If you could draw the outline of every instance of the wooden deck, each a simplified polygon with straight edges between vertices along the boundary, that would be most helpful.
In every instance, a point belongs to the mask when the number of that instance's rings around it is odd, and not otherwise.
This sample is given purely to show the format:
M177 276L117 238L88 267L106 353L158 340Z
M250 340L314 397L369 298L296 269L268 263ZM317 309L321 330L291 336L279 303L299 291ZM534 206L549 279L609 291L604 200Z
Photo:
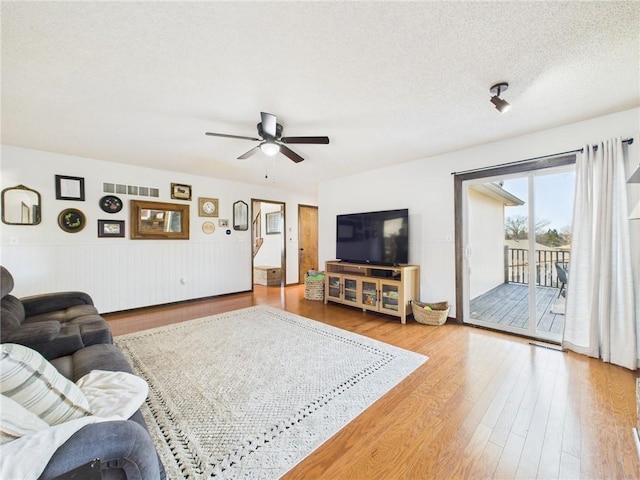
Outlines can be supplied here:
M520 328L526 328L528 324L528 284L505 283L494 288L470 301L470 318L502 325L508 325ZM558 297L559 289L550 287L536 287L536 314L537 330L544 332L562 334L564 325L564 314L553 313ZM560 297L561 304L564 297Z

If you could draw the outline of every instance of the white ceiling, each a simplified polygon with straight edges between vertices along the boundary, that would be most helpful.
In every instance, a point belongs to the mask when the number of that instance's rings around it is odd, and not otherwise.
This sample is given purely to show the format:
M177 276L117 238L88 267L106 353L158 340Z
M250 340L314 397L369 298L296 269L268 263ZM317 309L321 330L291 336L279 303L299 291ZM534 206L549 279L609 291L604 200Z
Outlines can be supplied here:
M83 157L314 192L319 181L520 135L640 106L640 2L186 2L2 2L2 143ZM244 161L235 159L257 144L249 141L205 136L206 131L255 136L261 110L277 115L286 136L328 135L330 145L291 145L306 160L298 165L281 155L271 158L260 153ZM489 102L489 87L500 81L509 81L510 89L502 96L514 106L503 116Z

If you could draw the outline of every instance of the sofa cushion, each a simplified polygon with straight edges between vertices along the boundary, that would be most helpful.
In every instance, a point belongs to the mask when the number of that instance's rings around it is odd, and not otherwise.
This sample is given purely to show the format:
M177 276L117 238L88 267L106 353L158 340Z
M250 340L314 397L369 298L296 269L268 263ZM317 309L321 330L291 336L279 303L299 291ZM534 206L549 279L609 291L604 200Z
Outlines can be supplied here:
M53 321L41 322L34 324L26 325L22 325L18 327L3 327L0 331L0 343L16 343L31 346L40 343L48 342L54 340L61 330L61 323Z
M51 305L52 310L48 312L27 316L26 321L30 323L51 320L55 320L63 323L88 315L98 315L97 309L92 305L77 305L66 308L56 309Z
M12 291L14 287L14 280L11 274L4 266L0 266L0 297L4 297Z
M56 425L77 418L90 415L88 401L80 389L72 382L59 373L44 357L34 350L18 344L3 344L0 356L0 393L12 399L39 417L50 425Z
M0 324L3 329L9 327L17 327L21 325L25 318L25 311L22 302L17 298L11 295L5 295L0 302L1 304Z
M66 325L76 325L79 327L84 346L95 345L93 344L113 343L113 339L110 328L105 319L98 315L86 315L88 316L83 316L66 323Z
M93 370L118 371L133 373L130 365L119 348L112 344L96 344L81 349L67 357L59 358L53 361L53 364L62 371L63 371L66 377L75 382Z
M26 434L38 431L50 426L34 414L10 398L4 395L0 395L0 443L5 443L20 437Z
M80 329L78 325L61 324L59 334L52 340L40 343L25 344L35 350L49 360L70 354L84 347L84 344L80 333ZM29 325L38 325L39 323ZM26 342L18 342L24 344Z
M59 357L50 360L50 362L58 371L60 373L68 379L73 380L73 355L67 355Z

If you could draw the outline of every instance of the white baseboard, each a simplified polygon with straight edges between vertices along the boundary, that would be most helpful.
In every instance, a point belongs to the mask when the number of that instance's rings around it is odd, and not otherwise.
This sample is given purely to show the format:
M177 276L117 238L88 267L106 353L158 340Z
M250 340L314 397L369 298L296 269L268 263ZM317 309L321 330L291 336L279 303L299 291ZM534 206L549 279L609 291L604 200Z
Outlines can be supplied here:
M636 428L632 428L633 434L634 439L638 455L639 459L640 457L640 434Z

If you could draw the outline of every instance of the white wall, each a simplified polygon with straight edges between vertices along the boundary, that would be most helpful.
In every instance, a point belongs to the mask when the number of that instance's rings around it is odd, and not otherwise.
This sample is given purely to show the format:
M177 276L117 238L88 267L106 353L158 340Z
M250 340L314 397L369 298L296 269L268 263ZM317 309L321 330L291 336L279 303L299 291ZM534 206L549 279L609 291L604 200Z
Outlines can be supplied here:
M336 214L402 208L409 208L409 263L420 265L420 296L423 301L448 301L453 307L450 315L455 316L454 187L452 172L516 161L578 149L586 144L617 136L624 138L635 137L635 142L628 150L637 159L640 110L637 108L589 120L493 143L414 161L386 168L324 182L318 187L319 221L319 255L321 263L335 258ZM508 113L502 117L508 123Z
M635 137L635 142L630 148L629 168L635 168L640 162L639 152L640 109L633 109L566 126L321 183L318 189L318 198L276 189L152 169L136 167L2 145L1 188L22 184L40 191L42 198L42 223L38 226L20 226L0 225L0 262L11 270L16 280L15 295L22 296L50 291L76 289L91 292L101 312L106 312L251 289L251 232L233 232L228 237L219 226L211 236L201 232L202 219L197 216L197 196L218 197L221 217L231 219L232 202L242 199L249 205L252 198L286 202L287 248L286 283L298 282L298 233L297 204L319 205L319 266L335 258L335 218L337 214L409 207L410 235L409 262L421 266L420 297L427 301L449 300L453 307L451 315L455 316L454 198L452 172L574 150L585 144L616 136ZM170 201L169 187L172 182L192 184L194 199L191 203L190 241L159 241L97 238L97 219L124 219L129 233L128 205L117 215L108 215L98 208L98 199L102 196L101 185L104 181L161 188L160 201ZM85 177L86 202L55 200L54 174ZM89 225L77 234L64 233L57 225L57 213L68 207L81 208L87 216ZM640 243L640 221L631 221L634 246ZM636 279L640 277L638 254L634 251ZM139 198L121 195L124 200Z
M62 290L82 290L91 294L100 312L107 312L241 291L251 290L251 233L232 230L230 235L214 221L217 229L210 236L202 232L202 222L211 219L198 216L198 196L219 198L220 218L232 219L232 203L240 199L251 205L251 198L262 198L286 203L286 222L290 235L286 248L292 252L287 256L287 283L298 283L297 204L316 204L315 196L289 192L279 189L225 181L218 179L119 164L2 145L1 188L23 184L40 192L42 199L42 224L35 226L0 225L0 262L12 272L15 282L14 295L19 296ZM190 204L190 240L129 240L129 201L133 199ZM125 203L124 209L116 214L107 214L98 207L103 181L160 188L160 198L118 195ZM85 178L85 202L55 200L55 174ZM87 227L77 233L66 233L57 226L57 217L60 211L71 207L81 209L87 217ZM127 238L97 238L97 219L125 220ZM192 185L192 202L171 200L169 187L172 182Z
M468 222L470 243L473 247L469 262L470 275L469 282L469 298L472 299L499 285L504 283L504 207L502 203L472 189L468 189Z

